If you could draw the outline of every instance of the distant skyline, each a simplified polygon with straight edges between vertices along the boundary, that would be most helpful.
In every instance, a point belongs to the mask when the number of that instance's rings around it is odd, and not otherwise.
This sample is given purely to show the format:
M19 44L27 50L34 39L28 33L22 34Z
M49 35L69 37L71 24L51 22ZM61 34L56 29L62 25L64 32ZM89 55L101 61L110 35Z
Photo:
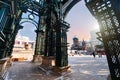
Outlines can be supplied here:
M68 40L68 43L70 43L70 46L73 42L72 38L75 36L76 36L80 39L78 40L84 40L82 39L87 40L89 40L90 36L90 31L94 30L98 28L98 25L96 19L94 18L86 7L84 1L85 0L83 0L81 1L74 6L70 11L66 17L65 20L66 21L69 23L70 23L70 28L68 33L67 31L68 37L67 36ZM30 23L24 23L23 26L24 24L24 28L19 31L19 34L23 36L28 36L32 41L35 40L36 36L36 33L34 32L36 29L34 25Z
M70 11L67 16L65 20L66 21L71 25L68 34L67 32L68 36L68 43L72 44L71 43L73 42L72 39L75 35L76 36L80 39L78 40L84 40L82 39L87 40L91 39L90 38L90 31L92 31L99 28L98 24L96 20L91 14L87 8L84 2L84 0L81 1L74 6Z

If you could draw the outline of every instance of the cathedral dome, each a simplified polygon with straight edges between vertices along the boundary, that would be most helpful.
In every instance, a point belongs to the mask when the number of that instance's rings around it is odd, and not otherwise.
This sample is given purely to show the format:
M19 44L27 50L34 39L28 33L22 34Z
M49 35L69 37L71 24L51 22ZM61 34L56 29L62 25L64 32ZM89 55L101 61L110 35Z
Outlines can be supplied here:
M78 40L78 37L74 36L76 37L73 37L73 40Z

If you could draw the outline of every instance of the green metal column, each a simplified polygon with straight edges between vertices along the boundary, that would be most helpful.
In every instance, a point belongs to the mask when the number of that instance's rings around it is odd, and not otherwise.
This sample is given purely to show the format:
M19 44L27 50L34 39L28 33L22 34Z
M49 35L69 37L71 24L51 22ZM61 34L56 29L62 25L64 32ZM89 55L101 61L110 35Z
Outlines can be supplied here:
M69 28L65 28L64 30L63 28L62 35L62 48L64 52L64 57L63 55L64 62L63 60L64 63L63 64L64 66L68 66L68 56L67 49L68 51L67 46L67 29Z
M64 65L63 64L63 60L62 55L63 57L63 52L61 50L61 26L57 26L58 29L56 31L56 66L59 67L63 67Z
M44 28L43 30L44 26L44 16L40 16L38 25L38 29L36 31L37 37L36 38L36 42L35 51L35 55L43 55L44 51L43 52L44 45L43 47L44 34Z
M0 58L3 58L7 56L6 49L7 49L11 48L7 45L9 45L9 41L11 38L10 34L12 33L12 29L11 29L13 25L12 24L14 19L9 17L10 18L6 21L8 21L3 31L3 32L5 35L5 41L4 42L0 42L0 52L2 55L1 54ZM8 26L8 24L9 24L9 25Z
M3 29L2 31L5 36L4 39L4 41L0 41L0 51L1 55L0 53L0 58L3 58L11 55L12 51L14 44L13 46L14 43L16 30L19 25L18 26L19 22L19 18L20 18L22 14L21 15L22 12L18 9L17 11L16 2L17 1L12 1L14 2L13 5L11 1L4 1L3 4L5 5L2 6L3 12L1 18L0 16L1 19L0 24L1 22L0 26L1 25L3 26L1 27L0 28Z
M52 0L50 1L51 0L46 0L46 2L48 5L47 9L48 7L46 14L47 14L46 21L46 25L45 38L45 55L43 56L55 56L55 41L54 43L55 38L54 34L55 34L53 26L54 18L53 20L54 13L53 12L54 10L53 5L54 5Z
M16 16L18 17L13 16L11 19L11 16L6 26L3 31L3 32L5 35L6 36L4 46L5 46L3 52L4 53L3 57L11 56L12 51L14 44L15 39L19 29L20 25L19 26L20 19L22 15L22 14L21 10L20 10L15 13L17 13ZM9 25L8 26L8 24L9 24Z
M54 29L50 28L51 27L46 25L46 30L45 35L46 33L45 40L45 56L54 56L55 54L55 35L54 37L55 34Z
M68 60L67 47L67 37L66 32L69 26L67 26L67 25L62 22L64 21L59 21L58 23L57 21L56 30L56 67L63 67L68 66Z
M0 59L3 58L4 53L4 49L6 46L5 47L6 43L5 38L6 37L4 33L3 32L4 29L7 24L7 23L9 20L9 16L7 16L9 12L9 10L6 6L5 8L5 4L4 6L3 4L0 10Z
M48 56L48 32L49 28L46 27L45 34L45 43L44 47L45 45L44 52L45 50L44 56Z
M49 43L48 48L48 56L55 56L55 40L54 33L55 33L52 28L49 33L49 41L48 45Z

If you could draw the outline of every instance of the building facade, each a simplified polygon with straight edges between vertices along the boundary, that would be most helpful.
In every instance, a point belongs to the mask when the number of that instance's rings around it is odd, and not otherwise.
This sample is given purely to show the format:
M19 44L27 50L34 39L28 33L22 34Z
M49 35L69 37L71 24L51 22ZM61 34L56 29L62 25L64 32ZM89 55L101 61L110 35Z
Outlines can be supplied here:
M23 36L22 36L19 34L18 34L15 40L14 47L15 48L20 48L25 49L25 45L28 45L29 50L30 49L34 49L35 45L35 42L30 40L29 37Z
M94 50L95 48L96 45L101 45L103 43L96 38L98 37L96 33L99 32L99 29L96 29L90 32L90 37L91 37L88 43L88 46L93 48Z

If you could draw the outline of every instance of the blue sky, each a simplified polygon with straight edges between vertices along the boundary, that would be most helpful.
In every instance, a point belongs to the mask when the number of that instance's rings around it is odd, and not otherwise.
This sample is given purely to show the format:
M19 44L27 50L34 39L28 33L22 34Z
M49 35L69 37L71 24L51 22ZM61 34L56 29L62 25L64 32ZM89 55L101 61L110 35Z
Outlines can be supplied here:
M90 36L90 31L94 30L99 27L98 26L96 19L92 16L88 10L85 5L84 0L81 1L74 6L70 11L66 17L65 20L66 21L69 23L70 23L71 26L70 27L69 32L67 32L68 36L68 43L72 44L73 40L72 42L72 38L75 36L78 36L79 40L86 39L84 40L89 40ZM23 36L27 36L31 39L29 40L35 40L36 35L37 34L33 31L36 30L35 26L33 24L29 23L25 23L23 24L24 26L25 27L18 32Z
M20 30L19 29L19 34L23 36L28 36L31 41L35 41L36 35L35 31L36 29L34 25L30 23L24 23L23 26L24 24L24 28Z
M35 41L36 37L36 33L35 32L36 28L35 25L32 24L28 22L24 22L26 23L20 24L24 26L24 28L20 30L19 29L19 34L23 36L28 36L30 40ZM31 13L24 13L22 17L23 18L28 18L28 15ZM38 17L35 17L35 20L38 21Z

